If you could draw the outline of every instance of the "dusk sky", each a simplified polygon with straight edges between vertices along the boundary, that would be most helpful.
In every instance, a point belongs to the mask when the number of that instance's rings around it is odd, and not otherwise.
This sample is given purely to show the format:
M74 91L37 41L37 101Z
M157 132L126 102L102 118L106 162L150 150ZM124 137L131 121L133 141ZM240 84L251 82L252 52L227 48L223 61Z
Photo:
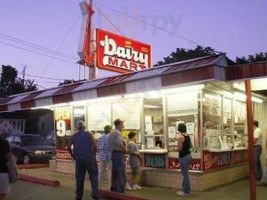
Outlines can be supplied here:
M160 27L166 30L188 38L203 45L212 47L218 51L226 52L229 58L233 59L237 56L244 56L261 52L267 52L267 1L261 0L93 0L96 4L126 36L133 38L152 45L153 53L153 64L168 55L178 47L189 48L194 48L194 45L176 36L163 32L141 22L136 21L102 6L102 4L106 5L119 11L141 19ZM80 31L82 19L79 4L80 0L0 0L0 65L12 65L21 73L24 65L28 65L25 73L42 76L63 79L78 79L78 65L74 63L78 60L77 52L79 43ZM33 51L38 51L33 49L11 41L6 39L3 34L36 44L49 49L70 55L77 58L77 60L58 57L69 61L69 63L35 54L16 48L7 45L13 45ZM100 13L96 10L94 17L95 26L112 32L119 33L116 29L106 21ZM51 87L58 85L56 80L36 79L40 86ZM109 74L101 72L100 76L105 76ZM54 55L42 52L47 55L53 56Z

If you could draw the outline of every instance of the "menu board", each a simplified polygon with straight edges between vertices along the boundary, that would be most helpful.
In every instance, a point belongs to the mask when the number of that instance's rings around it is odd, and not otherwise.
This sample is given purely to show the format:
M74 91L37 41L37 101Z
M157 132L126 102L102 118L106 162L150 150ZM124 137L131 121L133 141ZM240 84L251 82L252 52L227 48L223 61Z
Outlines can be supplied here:
M88 107L88 130L91 131L103 131L105 126L107 125L111 125L111 105L110 103L106 103L104 104L90 104Z
M124 121L124 128L127 129L140 129L140 102L136 101L121 101L123 102L114 103L112 104L113 120L119 118Z

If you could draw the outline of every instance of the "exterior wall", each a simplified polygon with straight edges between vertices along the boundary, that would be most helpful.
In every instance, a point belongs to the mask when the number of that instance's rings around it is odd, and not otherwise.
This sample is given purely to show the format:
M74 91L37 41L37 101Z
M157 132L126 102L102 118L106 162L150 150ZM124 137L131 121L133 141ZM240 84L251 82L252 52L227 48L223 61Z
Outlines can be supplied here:
M236 166L223 169L216 170L206 173L190 173L190 178L191 186L192 190L197 191L203 191L208 189L226 184L243 178L248 176L248 164L242 164ZM181 189L182 181L182 175L180 171L176 170L155 169L149 168L142 168L141 179L142 185L158 187L166 188ZM75 162L73 161L58 160L53 162L51 164L50 170L57 169L55 171L70 174L75 174ZM56 161L56 167L54 167Z
M208 189L226 184L243 178L248 176L248 165L244 164L246 165L241 165L229 168L214 171L206 173L191 173L190 176L191 188L195 191L203 191ZM142 176L143 184L149 186L163 187L166 188L181 189L182 181L182 176L181 172L174 170L167 170L147 169L142 170Z
M56 171L59 172L70 174L75 174L75 161L58 160L57 160L56 161Z

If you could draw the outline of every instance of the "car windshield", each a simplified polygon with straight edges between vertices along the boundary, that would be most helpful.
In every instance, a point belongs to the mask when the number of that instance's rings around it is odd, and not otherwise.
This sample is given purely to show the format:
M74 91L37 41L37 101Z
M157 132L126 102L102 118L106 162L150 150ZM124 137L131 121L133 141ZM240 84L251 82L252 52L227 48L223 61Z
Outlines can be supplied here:
M28 146L37 145L43 145L45 144L45 140L41 137L39 136L21 136L21 139L23 144Z

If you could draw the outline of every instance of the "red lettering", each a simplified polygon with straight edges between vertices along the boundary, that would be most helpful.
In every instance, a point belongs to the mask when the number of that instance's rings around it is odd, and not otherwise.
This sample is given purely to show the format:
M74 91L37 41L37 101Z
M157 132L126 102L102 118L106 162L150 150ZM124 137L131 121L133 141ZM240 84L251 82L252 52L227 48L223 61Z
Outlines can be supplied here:
M131 61L130 66L131 71L133 68L136 72L138 69L138 67L136 63L132 63Z
M112 57L108 57L108 59L109 65L116 66L118 66L118 59L116 58L114 58L114 61Z
M121 68L127 68L128 70L128 67L126 63L126 61L122 60L121 64L120 65Z

